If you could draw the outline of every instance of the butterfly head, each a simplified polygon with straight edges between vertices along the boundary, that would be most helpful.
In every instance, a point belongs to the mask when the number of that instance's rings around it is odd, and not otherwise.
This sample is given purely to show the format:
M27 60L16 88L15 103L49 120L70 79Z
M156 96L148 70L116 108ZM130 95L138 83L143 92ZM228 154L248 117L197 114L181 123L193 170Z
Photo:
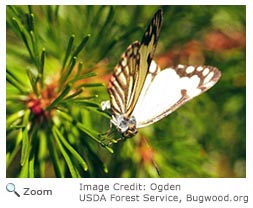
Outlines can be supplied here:
M128 118L123 115L118 115L120 116L112 116L112 120L111 121L122 134L124 138L129 138L134 136L138 132L136 126L136 120L134 116L132 116L129 118Z

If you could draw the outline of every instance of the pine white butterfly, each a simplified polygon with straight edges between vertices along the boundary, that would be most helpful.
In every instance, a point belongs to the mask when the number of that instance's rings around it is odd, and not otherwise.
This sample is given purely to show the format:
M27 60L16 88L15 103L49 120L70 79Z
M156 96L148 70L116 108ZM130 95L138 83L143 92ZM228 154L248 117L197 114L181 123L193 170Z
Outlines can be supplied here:
M162 21L162 10L160 9L155 14L142 39L141 43L137 41L131 44L123 54L120 61L116 66L110 79L108 89L110 97L110 101L102 102L102 109L105 110L111 108L112 112L111 122L121 133L124 138L132 137L137 133L137 129L151 124L163 118L174 111L188 101L204 92L213 86L219 79L221 75L220 71L216 68L211 66L197 66L179 65L161 70L153 59L160 32Z

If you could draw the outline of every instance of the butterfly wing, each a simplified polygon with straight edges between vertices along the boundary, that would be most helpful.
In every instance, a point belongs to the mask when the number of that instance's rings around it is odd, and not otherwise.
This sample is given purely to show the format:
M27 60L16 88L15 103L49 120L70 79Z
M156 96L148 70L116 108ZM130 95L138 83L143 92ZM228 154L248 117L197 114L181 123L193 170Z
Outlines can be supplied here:
M115 68L112 76L109 82L108 90L110 95L111 105L112 110L115 115L123 115L129 118L133 111L138 100L140 94L142 90L148 71L151 62L153 57L159 36L161 27L162 19L162 10L158 10L154 16L143 37L141 43L137 42L132 43L123 54L119 63Z
M147 78L145 82L144 87L137 104L134 110L133 115L136 119L137 123L137 128L143 127L153 123L163 118L174 111L188 101L204 92L213 86L219 79L221 75L220 71L217 68L209 66L195 66L179 65L173 68L167 68L161 71L160 70L156 63L152 60Z
M139 72L139 65L140 59L138 49L139 51L140 44L139 42L135 42L130 45L122 56L120 61L116 67L115 68L112 76L109 81L109 85L108 89L110 96L111 106L112 110L115 115L119 115L126 114L133 99L134 94L136 90L136 83L139 77L138 70Z
M146 79L149 72L150 65L152 61L155 51L159 37L162 24L162 16L163 14L161 9L159 9L155 14L151 22L143 36L141 43L140 50L139 48L140 60L140 75L139 79L137 83L138 96L135 96L134 104L138 103L137 102L137 99L139 99L140 92L141 92ZM136 105L132 106L131 112L132 114L133 109Z

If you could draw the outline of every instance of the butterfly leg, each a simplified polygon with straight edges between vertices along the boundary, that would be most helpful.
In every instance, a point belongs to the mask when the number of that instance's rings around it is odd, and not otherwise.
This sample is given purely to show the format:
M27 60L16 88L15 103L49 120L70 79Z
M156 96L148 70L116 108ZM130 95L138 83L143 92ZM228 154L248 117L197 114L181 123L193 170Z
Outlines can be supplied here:
M112 122L110 122L110 126L108 130L104 133L99 134L100 139L102 146L110 146L115 143L117 143L123 140L124 140L121 135L119 138L115 139L113 139L114 135L119 133L118 132L117 129L114 128Z

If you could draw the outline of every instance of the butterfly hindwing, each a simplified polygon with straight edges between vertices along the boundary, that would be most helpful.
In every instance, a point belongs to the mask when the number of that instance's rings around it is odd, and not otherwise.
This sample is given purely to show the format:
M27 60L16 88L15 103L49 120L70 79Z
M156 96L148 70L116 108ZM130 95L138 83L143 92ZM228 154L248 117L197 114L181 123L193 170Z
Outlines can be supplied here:
M146 80L145 85L146 86L142 92L139 100L133 113L133 115L136 119L137 123L137 128L143 127L153 123L161 119L174 111L188 101L204 92L213 86L217 82L221 75L220 71L216 68L211 66L197 66L179 65L175 67L169 68L159 71L159 68L153 60L150 69L151 72L158 71L155 75L152 80Z

